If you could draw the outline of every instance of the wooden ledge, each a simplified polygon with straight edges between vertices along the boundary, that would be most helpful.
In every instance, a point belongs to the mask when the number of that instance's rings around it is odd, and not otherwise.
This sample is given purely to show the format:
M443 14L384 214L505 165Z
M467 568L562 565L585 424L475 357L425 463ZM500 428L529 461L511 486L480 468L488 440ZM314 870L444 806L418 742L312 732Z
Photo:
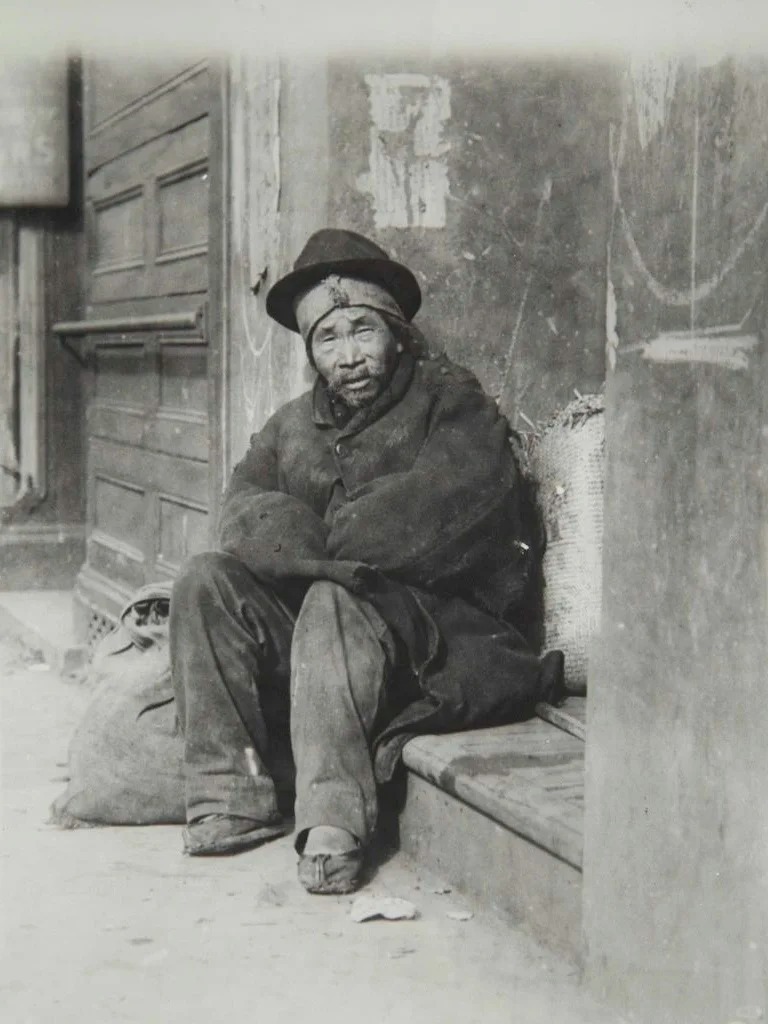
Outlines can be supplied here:
M402 756L408 769L504 826L550 852L577 869L581 870L583 843L584 745L582 740L539 718L514 725L442 735L421 736L409 741Z
M586 698L582 696L570 696L562 706L556 706L543 702L536 705L536 713L539 717L578 738L582 741L586 741Z

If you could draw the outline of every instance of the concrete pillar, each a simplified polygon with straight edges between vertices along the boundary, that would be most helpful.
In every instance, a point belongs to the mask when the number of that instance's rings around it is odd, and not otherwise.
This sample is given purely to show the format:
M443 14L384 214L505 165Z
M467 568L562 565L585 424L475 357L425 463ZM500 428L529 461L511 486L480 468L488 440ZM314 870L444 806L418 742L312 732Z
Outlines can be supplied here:
M683 67L656 75L656 109L639 101L643 78L631 80L620 150L613 149L616 216L609 273L609 339L613 369L607 388L607 456L603 624L589 685L584 878L584 924L588 975L593 988L634 1020L659 1024L715 1024L759 1020L768 1014L766 920L768 873L768 600L768 448L765 272L768 241L759 216L768 195L752 176L765 161L766 140L749 126L765 122L765 70L724 64L714 68Z
M748 371L648 366L636 355L614 375L608 390L608 463L604 587L604 627L591 685L587 762L584 920L591 980L601 994L654 1024L741 1020L741 1008L767 1007L765 921L768 837L768 719L766 619L766 470L765 371L757 356Z

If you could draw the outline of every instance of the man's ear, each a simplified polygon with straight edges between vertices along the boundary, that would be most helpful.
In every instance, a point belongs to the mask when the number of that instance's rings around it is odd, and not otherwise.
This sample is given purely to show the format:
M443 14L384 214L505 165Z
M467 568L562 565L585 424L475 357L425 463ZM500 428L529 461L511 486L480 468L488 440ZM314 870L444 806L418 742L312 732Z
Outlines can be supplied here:
M316 370L316 365L314 359L312 348L312 337L310 334L310 337L304 340L306 356L311 367Z

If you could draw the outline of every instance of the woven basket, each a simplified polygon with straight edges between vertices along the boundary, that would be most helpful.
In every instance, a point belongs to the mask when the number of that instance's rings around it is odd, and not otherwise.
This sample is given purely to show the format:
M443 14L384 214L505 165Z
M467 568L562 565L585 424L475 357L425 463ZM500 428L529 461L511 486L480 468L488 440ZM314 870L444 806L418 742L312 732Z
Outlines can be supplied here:
M572 402L552 419L536 442L530 459L530 473L536 483L538 504L546 532L546 547L543 560L544 594L544 649L560 648L565 654L566 684L571 693L586 692L590 648L600 625L601 604L604 473L604 403L602 395L589 395Z

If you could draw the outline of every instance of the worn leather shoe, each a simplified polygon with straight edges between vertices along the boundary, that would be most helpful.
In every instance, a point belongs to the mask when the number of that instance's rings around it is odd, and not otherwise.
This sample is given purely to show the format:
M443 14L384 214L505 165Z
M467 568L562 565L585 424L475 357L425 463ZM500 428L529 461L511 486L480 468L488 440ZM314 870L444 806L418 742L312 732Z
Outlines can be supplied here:
M191 856L210 856L231 854L254 848L270 840L287 834L291 826L287 823L264 825L251 819L223 814L208 814L190 823L182 833L184 853Z
M343 853L300 854L298 866L299 881L308 892L315 894L347 894L352 892L358 887L364 859L363 849L360 847Z

